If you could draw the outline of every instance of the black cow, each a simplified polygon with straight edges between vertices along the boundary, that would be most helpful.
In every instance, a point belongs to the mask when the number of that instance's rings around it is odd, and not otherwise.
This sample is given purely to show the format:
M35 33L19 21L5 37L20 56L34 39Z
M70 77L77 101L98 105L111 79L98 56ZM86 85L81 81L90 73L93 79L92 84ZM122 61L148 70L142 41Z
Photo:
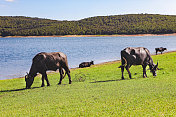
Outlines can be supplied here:
M144 78L147 77L146 70L146 66L149 65L150 70L153 74L153 76L156 76L157 75L156 72L158 66L158 62L157 65L154 64L152 58L151 58L149 50L143 47L139 47L135 48L131 47L129 47L125 48L125 49L121 51L121 61L122 65L118 68L121 68L122 75L122 79L124 79L123 73L124 71L124 66L128 72L130 78L131 78L131 74L129 70L129 68L133 65L142 65L143 69L143 76Z
M37 74L38 73L42 74L42 83L41 87L45 86L44 85L44 79L46 80L47 84L47 86L50 86L50 84L48 80L46 72L47 70L51 70L56 71L58 69L59 69L60 75L60 80L58 84L61 84L62 79L64 78L63 74L63 68L65 71L65 75L67 74L69 78L69 83L70 85L72 81L71 80L70 71L68 66L67 57L64 53L60 52L47 53L43 52L42 53L38 53L33 59L32 65L30 69L29 74L27 72L27 75L25 77L26 84L26 88L30 88L33 83L34 79L34 78Z
M161 52L161 55L163 51L168 49L166 48L161 47L159 48L155 48L156 52L156 56L157 54L157 52Z
M94 65L94 61L90 61L92 62L81 62L83 63L79 64L79 68L90 67L92 65Z

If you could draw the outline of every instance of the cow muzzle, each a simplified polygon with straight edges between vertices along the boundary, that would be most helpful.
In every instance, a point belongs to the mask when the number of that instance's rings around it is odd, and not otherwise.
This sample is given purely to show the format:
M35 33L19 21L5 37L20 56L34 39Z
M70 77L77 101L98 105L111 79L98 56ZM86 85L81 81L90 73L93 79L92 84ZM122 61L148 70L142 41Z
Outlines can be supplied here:
M157 75L156 71L154 74L153 72L153 76L157 76Z

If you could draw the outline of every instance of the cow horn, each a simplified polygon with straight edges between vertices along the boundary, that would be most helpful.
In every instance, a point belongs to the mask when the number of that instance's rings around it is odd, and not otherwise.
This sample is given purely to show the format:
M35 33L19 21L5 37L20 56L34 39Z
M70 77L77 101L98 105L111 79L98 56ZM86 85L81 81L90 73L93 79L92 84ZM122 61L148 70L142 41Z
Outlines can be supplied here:
M156 68L158 66L158 62L157 61Z
M156 69L159 70L160 70L158 67L158 63L157 61Z

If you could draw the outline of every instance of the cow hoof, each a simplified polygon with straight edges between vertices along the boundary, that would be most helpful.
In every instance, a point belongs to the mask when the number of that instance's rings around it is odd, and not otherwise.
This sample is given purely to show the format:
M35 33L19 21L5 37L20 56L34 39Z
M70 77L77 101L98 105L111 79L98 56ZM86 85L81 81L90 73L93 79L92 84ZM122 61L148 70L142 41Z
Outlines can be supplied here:
M50 84L47 84L47 86L50 86Z
M44 87L46 85L41 85L41 87Z
M58 83L58 85L61 85L61 83Z

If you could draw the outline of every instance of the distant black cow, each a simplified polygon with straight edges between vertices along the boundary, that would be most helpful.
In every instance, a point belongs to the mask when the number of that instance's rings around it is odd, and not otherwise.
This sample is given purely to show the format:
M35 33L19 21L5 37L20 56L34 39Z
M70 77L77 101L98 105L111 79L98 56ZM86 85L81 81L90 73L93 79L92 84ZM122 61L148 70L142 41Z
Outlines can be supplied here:
M90 61L92 62L81 62L83 63L79 64L79 68L90 67L92 65L94 65L94 61Z
M42 83L41 87L45 86L44 85L44 79L46 80L47 84L47 86L50 86L50 84L47 77L46 71L50 70L57 71L55 70L59 69L60 75L60 80L58 84L61 84L62 79L64 78L63 73L64 75L63 71L64 73L63 69L65 70L65 74L67 74L69 79L69 83L70 85L72 81L71 80L70 71L68 66L67 57L64 53L60 52L47 53L43 52L42 53L38 53L33 59L32 66L31 66L29 74L27 72L27 75L25 77L26 84L26 88L30 88L33 83L34 79L34 78L37 74L38 73L42 74Z
M168 49L166 48L161 47L159 48L155 48L156 52L156 56L157 54L157 52L161 52L161 55L163 51Z
M144 78L147 77L146 70L146 66L149 65L150 70L153 74L153 76L156 76L157 75L156 72L158 64L157 62L157 65L154 64L152 58L151 58L149 50L143 47L139 47L135 48L131 47L129 47L125 48L125 49L121 51L121 59L122 65L118 68L121 68L122 75L122 79L124 79L123 73L124 71L124 66L128 72L130 78L131 78L131 74L129 70L129 68L133 65L142 65L143 69L143 76Z

